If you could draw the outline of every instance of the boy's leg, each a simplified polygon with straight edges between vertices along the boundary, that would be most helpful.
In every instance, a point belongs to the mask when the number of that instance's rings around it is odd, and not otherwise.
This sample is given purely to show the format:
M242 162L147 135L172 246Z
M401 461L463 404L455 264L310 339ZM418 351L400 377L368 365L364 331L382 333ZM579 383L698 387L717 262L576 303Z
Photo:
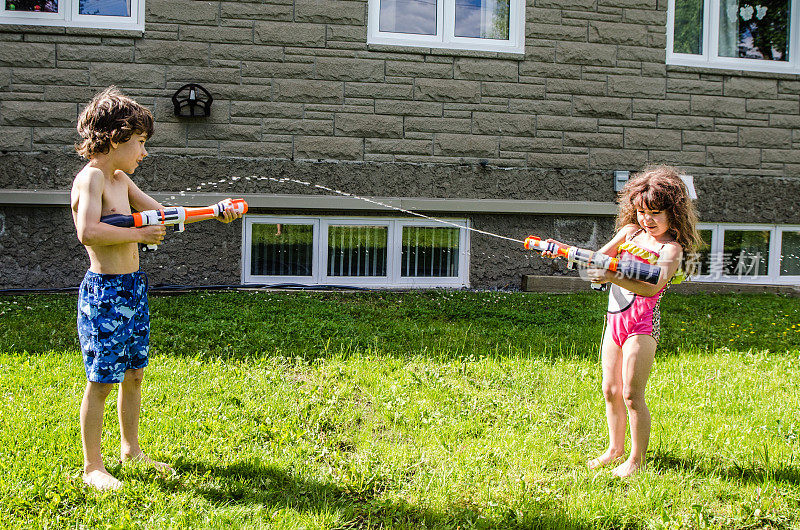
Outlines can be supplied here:
M105 401L113 386L107 383L98 383L89 381L86 385L80 411L80 420L84 459L83 482L100 490L119 489L123 484L108 473L103 463L101 453L101 443L103 416Z
M609 445L606 451L595 459L590 460L587 464L590 469L595 469L607 465L620 458L624 452L627 418L625 404L623 399L622 362L623 357L621 348L614 341L608 329L604 335L601 353L602 357L602 389L605 402L606 417L609 436Z
M138 435L141 403L141 388L144 372L144 368L126 370L124 381L120 385L120 390L118 398L118 413L121 436L121 460L126 461L139 461L151 464L160 471L172 471L171 467L164 463L155 461L149 458L141 449Z
M657 344L654 338L648 335L633 335L623 344L623 396L630 420L631 440L631 451L627 460L612 472L617 476L624 477L635 473L644 463L651 427L651 417L644 396L647 383L653 364Z

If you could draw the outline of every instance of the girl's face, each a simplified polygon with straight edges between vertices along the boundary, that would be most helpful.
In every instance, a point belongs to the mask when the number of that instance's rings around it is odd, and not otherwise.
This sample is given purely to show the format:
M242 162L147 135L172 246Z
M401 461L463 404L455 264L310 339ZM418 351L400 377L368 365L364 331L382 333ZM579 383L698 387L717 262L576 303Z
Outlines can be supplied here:
M637 221L640 227L644 229L648 235L656 238L665 234L670 229L668 216L666 210L653 210L642 207L637 207Z

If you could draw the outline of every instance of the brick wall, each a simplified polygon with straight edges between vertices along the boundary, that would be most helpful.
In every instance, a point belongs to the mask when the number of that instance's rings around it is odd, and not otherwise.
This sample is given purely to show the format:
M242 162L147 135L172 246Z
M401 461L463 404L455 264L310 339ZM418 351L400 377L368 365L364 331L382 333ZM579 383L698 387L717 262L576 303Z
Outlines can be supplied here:
M501 166L577 169L635 169L647 163L675 163L696 174L740 174L779 177L800 177L800 82L793 76L665 66L665 3L654 0L581 0L567 3L544 0L528 0L525 58L500 54L366 46L366 4L363 0L246 2L240 1L146 0L146 33L0 26L0 149L9 153L67 149L76 139L72 127L81 105L100 88L115 83L155 110L159 130L151 142L152 152L185 155L442 163L486 161ZM216 98L211 119L186 122L173 117L169 97L178 86L190 81L204 84Z

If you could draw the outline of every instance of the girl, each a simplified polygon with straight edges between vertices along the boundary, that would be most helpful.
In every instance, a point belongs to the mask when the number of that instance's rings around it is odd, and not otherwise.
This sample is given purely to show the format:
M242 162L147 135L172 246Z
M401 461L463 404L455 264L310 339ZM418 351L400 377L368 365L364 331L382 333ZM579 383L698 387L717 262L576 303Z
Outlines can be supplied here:
M650 414L644 398L645 387L652 368L659 335L659 302L669 283L678 283L684 276L681 266L684 256L694 251L700 241L696 228L697 216L684 184L675 168L660 166L646 169L628 182L621 193L616 224L618 234L599 251L621 259L634 259L658 265L661 269L660 281L655 285L623 277L604 269L587 269L587 279L596 283L611 283L605 329L602 342L602 382L609 436L609 445L606 451L588 462L588 468L595 469L622 460L625 445L626 423L630 418L631 448L629 457L611 472L618 477L630 476L643 465L651 428Z

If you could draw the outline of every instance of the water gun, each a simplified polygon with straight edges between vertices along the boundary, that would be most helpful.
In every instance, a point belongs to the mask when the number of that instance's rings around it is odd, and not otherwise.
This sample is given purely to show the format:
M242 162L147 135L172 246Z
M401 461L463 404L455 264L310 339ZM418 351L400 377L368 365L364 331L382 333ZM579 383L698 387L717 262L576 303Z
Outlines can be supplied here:
M114 214L101 217L100 221L112 225L122 227L138 227L154 225L177 225L175 231L183 232L185 223L191 221L200 221L220 217L225 209L230 209L237 213L245 214L249 207L244 199L226 199L215 204L205 207L167 207L162 209L148 210L127 215L123 214ZM147 245L146 249L155 250L157 245Z
M627 278L643 281L652 284L657 284L660 278L661 270L659 266L634 260L620 260L602 253L549 241L542 241L538 236L528 236L524 243L524 247L529 250L546 251L563 258L567 259L570 268L576 265L613 271ZM598 289L594 283L593 288Z

